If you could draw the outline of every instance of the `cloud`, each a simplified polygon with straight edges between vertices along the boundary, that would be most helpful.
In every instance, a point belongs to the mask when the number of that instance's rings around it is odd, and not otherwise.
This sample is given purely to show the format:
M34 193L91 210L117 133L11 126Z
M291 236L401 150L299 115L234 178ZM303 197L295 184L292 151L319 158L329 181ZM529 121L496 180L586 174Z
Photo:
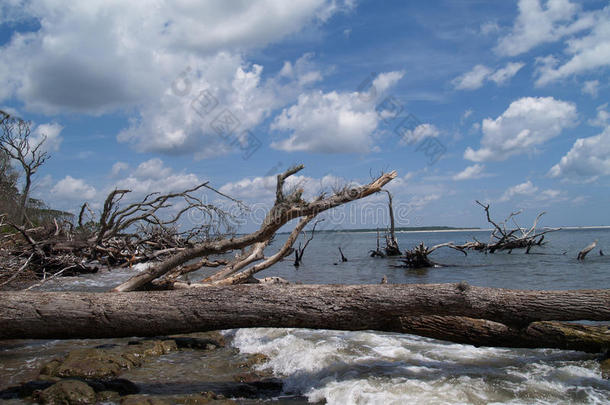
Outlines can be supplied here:
M486 35L494 34L499 32L500 28L496 21L488 21L482 24L481 23L480 30L481 34Z
M453 84L456 89L461 90L474 90L479 88L483 86L483 82L487 79L487 77L494 71L489 68L483 65L478 64L472 70L460 76L453 80Z
M499 69L495 72L489 76L489 79L493 81L498 85L504 84L514 76L518 73L518 72L525 64L521 62L510 62L503 68Z
M12 75L1 79L16 89L17 95L30 106L42 110L69 110L99 112L144 100L164 87L187 64L199 58L214 55L221 51L236 53L263 46L299 31L306 25L323 23L333 14L351 7L351 3L319 0L305 0L289 7L282 0L263 0L244 3L239 7L227 7L221 2L180 2L158 1L154 8L142 2L96 1L68 4L58 0L39 1L33 0L10 8L22 7L22 13L40 21L39 31L14 35L0 57L1 62L11 67Z
M502 85L509 81L514 76L518 73L518 72L525 64L521 62L509 62L505 67L495 70L483 65L477 65L470 71L454 79L452 82L455 88L459 90L475 90L483 86L485 81L492 81L496 83L496 85Z
M595 98L597 97L598 93L599 84L600 84L598 80L592 80L590 81L585 81L581 90L583 94L588 94Z
M111 176L114 177L118 176L121 172L126 170L129 168L129 164L124 162L116 162L112 167L111 172Z
M529 180L525 182L508 188L498 201L503 202L508 201L516 197L529 197L533 198L538 201L541 201L557 199L562 194L560 190L549 189L541 190L536 186L534 186L532 182Z
M383 112L378 112L370 101L368 94L356 92L338 92L334 91L326 93L318 90L301 94L296 104L284 109L274 120L271 125L271 130L287 132L289 137L272 142L271 146L276 149L287 151L305 151L323 153L367 153L373 149L373 136L382 117ZM389 72L378 75L373 81L373 86L368 90L374 89L378 96L395 84L402 76L403 72Z
M75 178L68 175L63 179L59 181L52 187L51 192L56 199L64 199L81 201L83 202L95 198L96 194L96 189L92 186L88 185L84 180Z
M481 178L485 176L483 172L486 166L477 164L467 167L462 171L453 176L453 180L459 181L464 180L476 179Z
M15 15L39 22L40 28L32 32L15 33L0 52L0 101L13 98L24 104L25 109L46 114L81 113L97 115L126 110L133 112L131 123L119 136L119 140L131 144L136 150L176 154L194 153L199 158L232 150L210 127L210 120L227 108L240 122L240 130L251 129L265 119L271 111L294 101L303 87L319 80L322 75L304 60L292 62L294 75L261 78L263 66L249 63L246 58L247 54L309 27L323 25L332 15L354 8L353 1L331 0L305 0L289 6L282 0L261 0L241 3L229 8L222 2L172 2L160 0L152 7L149 3L110 1L66 2L57 0L32 0L25 2L2 3L2 15ZM202 90L207 90L218 100L218 110L205 122L190 105Z
M510 33L499 39L495 51L501 55L508 56L514 56L524 53L541 44L556 41L567 35L579 32L590 27L593 22L588 14L577 18L580 7L567 0L547 0L544 7L539 0L520 0L518 4L519 13Z
M506 111L496 119L487 118L483 120L482 125L483 136L481 140L481 147L477 151L468 146L464 154L464 158L475 162L494 161L504 160L513 155L524 154L533 151L536 147L557 136L566 128L574 125L577 117L576 107L571 103L558 100L551 97L525 97L512 102Z
M176 172L171 168L166 166L162 160L157 158L154 158L141 163L130 173L113 184L112 187L107 188L108 192L114 188L131 190L130 198L137 198L153 192L166 193L177 191L182 191L204 182L196 174L183 172Z
M400 142L403 144L413 144L418 142L428 137L437 137L441 134L439 130L434 124L424 123L426 124L421 124L412 130L408 130L403 132L404 134Z
M610 112L606 110L608 107L608 103L605 103L597 107L597 114L595 118L588 121L590 125L603 128L610 125Z
M572 38L566 41L567 46L565 53L571 57L563 63L553 57L542 58L537 70L538 77L535 83L538 86L543 86L552 82L588 72L600 72L602 69L610 67L610 6L589 16L593 26L589 34Z
M49 123L47 124L42 124L38 125L34 128L32 132L31 139L33 145L37 145L44 140L44 144L42 145L42 149L49 152L55 152L59 150L61 143L63 139L60 135L64 127L56 123Z
M259 176L257 177L248 177L233 182L229 182L220 187L219 191L232 197L258 203L260 203L265 200L270 203L275 199L276 186L277 182L276 176ZM287 178L283 189L288 190L298 187L303 188L303 198L310 200L321 194L323 192L330 193L347 185L352 185L356 184L350 181L328 174L320 178L315 178L299 175L294 175Z
M575 141L572 147L549 172L550 177L558 178L559 177L570 180L591 182L596 180L601 176L606 176L610 175L610 126L607 126L599 135L584 138L580 138Z
M191 153L198 159L219 155L237 149L237 136L243 136L269 116L272 111L292 101L304 90L303 86L313 83L319 79L321 73L313 69L310 54L306 54L294 63L287 62L277 75L262 80L263 67L259 65L249 65L239 56L222 53L211 58L210 62L193 71L187 72L186 77L177 79L179 84L174 83L174 88L164 93L162 97L146 104L141 108L139 118L119 134L118 141L131 143L138 151L157 152L177 155ZM183 88L191 90L187 94L181 94ZM224 125L226 118L230 117L230 125Z

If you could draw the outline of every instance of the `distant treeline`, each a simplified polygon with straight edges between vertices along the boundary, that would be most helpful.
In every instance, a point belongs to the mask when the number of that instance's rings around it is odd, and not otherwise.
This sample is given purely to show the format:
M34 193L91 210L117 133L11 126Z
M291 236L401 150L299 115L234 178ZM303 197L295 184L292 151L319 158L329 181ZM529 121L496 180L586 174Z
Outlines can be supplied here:
M394 230L397 232L408 231L440 231L449 230L447 231L456 230L482 230L478 227L462 227L440 226L421 226L419 227L398 227ZM316 233L349 232L359 232L363 233L370 232L376 232L378 228L357 228L355 229L338 229L316 230ZM379 230L381 233L385 232L385 228L379 228ZM278 234L289 233L287 232L278 232Z

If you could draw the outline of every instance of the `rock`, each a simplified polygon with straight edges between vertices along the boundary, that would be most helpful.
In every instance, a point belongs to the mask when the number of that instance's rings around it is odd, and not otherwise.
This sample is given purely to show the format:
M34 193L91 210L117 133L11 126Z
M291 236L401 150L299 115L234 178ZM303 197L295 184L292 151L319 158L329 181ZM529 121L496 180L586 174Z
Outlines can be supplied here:
M13 386L0 391L0 399L5 400L23 398L31 396L36 391L43 390L53 385L55 382L37 380L33 381L27 382L17 386Z
M55 359L53 360L52 360L44 366L43 367L40 372L41 375L46 375L51 376L55 375L56 372L59 367L62 363L59 359Z
M63 362L53 370L53 375L61 377L77 377L93 379L109 378L118 375L122 369L133 367L134 363L127 359L121 356L104 349L79 349L69 353ZM47 370L52 367L46 366L42 370Z
M177 335L170 337L176 344L178 348L185 348L203 350L213 350L217 348L225 347L226 343L224 336L219 331L212 331L210 332L206 332L181 335Z
M160 341L162 340L144 340L142 341L129 342L127 348L123 351L139 356L144 357L157 356L161 355L166 354L177 349L176 343L171 340Z
M120 396L117 392L111 391L101 391L96 394L96 401L97 403L102 402L108 403L109 402L114 403L118 403L120 400Z
M50 387L42 391L39 395L39 401L44 404L55 405L69 405L92 404L96 402L96 395L94 390L84 382L76 380L63 380L56 383Z
M172 405L172 403L165 400L160 397L156 397L143 395L131 395L122 398L120 404L123 405Z
M249 355L247 359L239 363L238 362L238 367L241 368L251 368L256 365L261 364L268 361L269 360L268 356L265 355L261 353L255 353L257 354L253 354Z
M62 360L52 360L41 369L41 377L48 378L47 376L58 377L78 377L86 379L106 379L117 376L123 370L141 366L145 359L152 356L158 356L178 349L174 341L145 340L143 341L131 342L126 346L115 346L100 348L77 349L71 352Z
M104 380L86 380L85 382L89 384L96 392L112 391L118 393L118 395L123 396L135 394L139 393L139 388L132 382L128 380L119 378L120 379Z
M215 394L211 392L206 392L199 394L182 395L170 396L158 396L136 395L128 396L121 399L121 405L173 405L177 404L182 405L202 405L206 404L213 405L238 405L235 401L225 399L224 397Z

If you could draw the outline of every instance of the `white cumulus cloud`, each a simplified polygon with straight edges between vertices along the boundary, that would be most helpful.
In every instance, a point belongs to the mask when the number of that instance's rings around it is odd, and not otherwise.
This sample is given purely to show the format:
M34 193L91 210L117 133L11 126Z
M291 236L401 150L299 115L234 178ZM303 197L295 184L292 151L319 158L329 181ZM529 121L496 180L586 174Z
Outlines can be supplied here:
M477 151L468 146L464 154L464 158L475 162L494 161L504 160L513 155L524 154L530 152L547 141L557 136L566 128L574 125L577 117L577 112L574 104L549 97L525 97L512 102L506 111L496 119L488 118L483 120L481 128L483 135L481 142L481 146Z
M56 199L62 199L75 200L84 202L87 200L93 199L96 195L96 189L92 186L88 185L84 180L72 177L68 175L63 179L59 181L52 187L51 192Z
M528 180L528 181L519 184L508 188L500 198L499 201L502 202L508 201L516 197L527 197L538 201L542 201L555 199L561 196L561 190L547 189L542 190L538 187Z
M416 143L426 138L431 137L438 137L440 134L440 130L433 124L426 123L418 125L415 129L404 131L401 139L401 143L406 144L411 144Z
M211 115L206 122L191 108L191 101L206 89L219 101L214 116L226 109L236 116L243 131L260 123L272 110L294 101L303 87L319 80L322 74L304 61L292 61L293 72L291 76L261 78L262 66L250 64L245 55L310 26L322 24L335 14L353 8L353 1L331 0L304 0L293 4L280 0L261 0L235 3L231 8L221 1L184 1L126 2L115 0L94 0L83 2L52 0L11 1L2 5L0 21L26 19L38 21L41 28L32 32L15 33L0 50L0 100L14 98L23 103L28 110L48 114L72 113L103 114L118 111L134 111L131 125L120 134L119 140L130 144L139 151L154 151L171 154L193 154L204 157L232 149L210 128Z
M467 167L462 171L453 176L453 180L459 181L464 180L476 179L484 177L484 172L485 166L480 164L476 164Z
M550 169L549 174L552 177L559 177L572 180L594 181L601 176L606 176L610 175L610 125L603 132L597 135L585 138L580 138L575 141L571 149L561 158L559 162Z
M367 95L357 92L339 92L333 91L326 93L318 90L301 94L296 104L284 109L274 120L271 125L271 129L287 133L288 137L274 141L271 146L277 149L287 151L306 151L322 153L366 153L373 149L374 134L382 117L381 113L377 111ZM402 76L403 72L389 72L378 75L373 82L373 86L378 96L395 84Z
M525 64L521 62L509 62L505 67L495 70L483 65L477 65L470 71L454 79L452 83L457 90L475 90L483 86L485 81L492 81L497 85L501 85L505 84L522 69Z
M587 19L580 19L576 17L580 7L568 0L548 0L542 4L540 0L520 0L518 4L519 13L510 33L500 39L496 48L498 54L509 56L515 56L528 51L541 44L556 41L569 34L578 32L589 27L593 23Z

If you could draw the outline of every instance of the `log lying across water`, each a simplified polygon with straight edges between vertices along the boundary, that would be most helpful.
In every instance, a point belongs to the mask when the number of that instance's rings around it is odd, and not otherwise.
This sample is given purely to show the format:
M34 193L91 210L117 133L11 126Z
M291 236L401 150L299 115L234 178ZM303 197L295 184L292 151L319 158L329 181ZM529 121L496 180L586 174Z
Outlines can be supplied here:
M610 290L532 291L478 287L460 284L398 285L271 285L261 284L214 287L169 291L114 293L47 292L0 292L0 339L51 338L102 338L136 336L154 336L222 329L256 327L287 327L347 330L369 330L411 333L463 343L510 347L546 347L597 352L610 348L610 329L606 326L585 326L545 321L572 321L579 320L610 321Z

